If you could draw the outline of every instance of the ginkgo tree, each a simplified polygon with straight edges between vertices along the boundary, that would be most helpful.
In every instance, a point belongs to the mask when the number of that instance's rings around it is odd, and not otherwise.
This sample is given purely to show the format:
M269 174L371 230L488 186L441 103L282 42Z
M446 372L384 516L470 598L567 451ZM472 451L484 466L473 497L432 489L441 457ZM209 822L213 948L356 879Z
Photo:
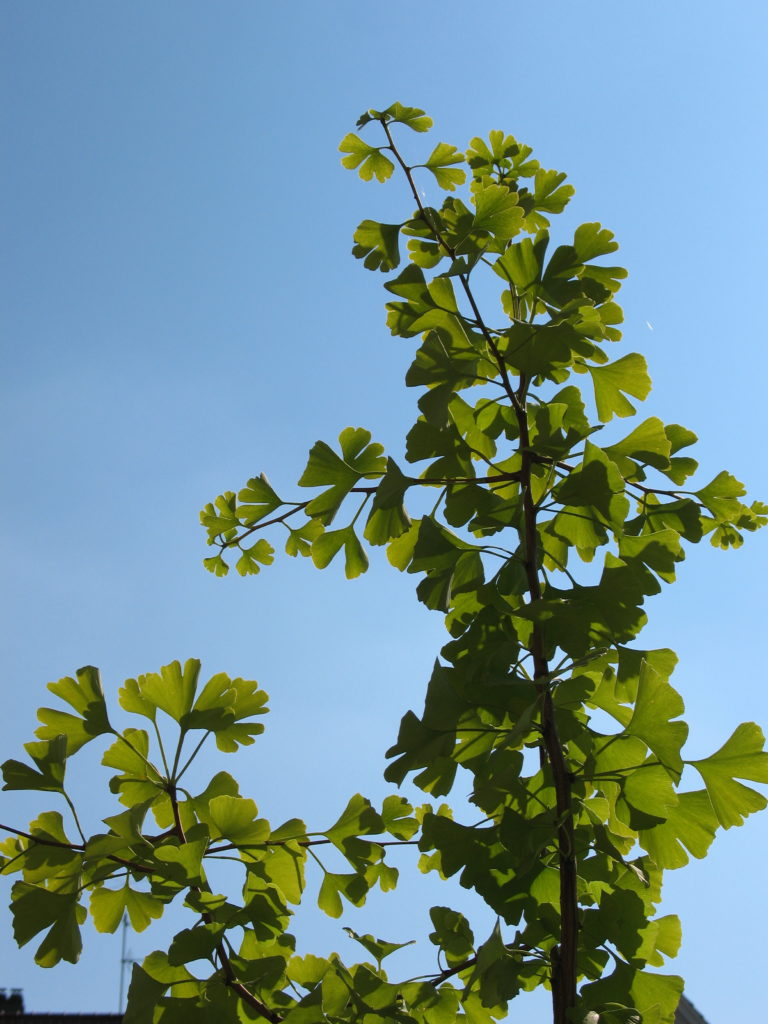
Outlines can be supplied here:
M418 390L418 417L408 432L401 466L360 426L313 446L298 486L312 493L280 497L263 474L216 498L200 515L214 553L204 563L215 575L255 575L274 561L276 535L290 556L306 556L320 569L339 563L350 580L367 570L371 550L383 547L391 566L415 576L418 600L444 615L448 636L428 682L423 710L406 712L384 776L395 785L409 777L426 795L418 807L394 791L379 808L355 794L335 823L267 822L228 771L216 773L200 793L187 788L187 770L207 742L227 754L255 742L268 699L256 682L217 674L202 684L197 660L125 681L117 699L131 726L108 708L97 670L89 667L48 686L63 707L44 709L26 761L4 762L5 790L38 790L64 800L22 829L4 823L1 873L19 875L10 892L15 938L38 943L35 960L44 967L78 959L87 912L99 931L114 932L125 914L139 931L175 902L190 915L168 949L155 951L132 971L126 1022L227 1021L487 1024L504 1016L514 996L542 985L552 990L553 1022L671 1022L684 983L663 967L681 943L678 918L658 913L663 872L705 855L718 830L738 825L767 802L748 782L768 783L768 754L758 725L741 723L707 759L687 759L683 699L670 683L676 655L635 644L646 621L644 601L672 582L689 545L704 539L726 549L768 521L768 506L744 503L744 487L727 472L693 485L692 431L651 417L623 427L652 386L640 354L612 354L623 316L615 298L626 271L603 260L618 249L612 233L597 223L582 224L569 240L550 246L550 220L564 209L574 191L562 173L544 169L526 146L500 131L472 140L466 153L445 142L412 156L409 140L432 127L423 110L398 105L365 113L341 145L344 166L381 183L400 173L412 211L399 223L361 222L352 252L368 269L388 273L387 325L415 348L405 384ZM404 943L349 932L361 947L359 963L344 963L338 955L297 955L290 919L305 897L332 917L397 884L396 850L417 845L420 870L456 878L496 915L491 934L476 936L466 915L445 905L430 910L437 961L416 978L399 979L394 956ZM65 784L69 760L91 741L102 741L115 806L96 835L85 834ZM214 864L224 857L238 864L238 889L220 893ZM444 195L440 207L425 204L418 177L426 174ZM471 800L446 803L458 779Z

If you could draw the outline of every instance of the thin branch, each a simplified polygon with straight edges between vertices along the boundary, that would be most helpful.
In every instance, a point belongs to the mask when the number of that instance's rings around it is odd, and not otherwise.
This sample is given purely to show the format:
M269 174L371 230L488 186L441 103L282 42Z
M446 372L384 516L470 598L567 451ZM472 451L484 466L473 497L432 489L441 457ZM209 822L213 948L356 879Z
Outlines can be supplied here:
M208 737L212 732L209 730L204 733L202 738L198 743L192 753L174 779L174 783L177 784L180 780Z
M68 794L62 789L61 792L69 807L74 819L75 824L83 844L86 844L86 838L81 826L76 810L72 801Z
M267 520L260 521L247 528L240 534L236 537L230 540L217 543L221 550L239 544L242 540L258 530L270 525L285 522L288 518L305 509L310 504L310 500L299 504L280 515Z
M232 850L268 849L275 847L285 847L291 844L295 844L303 848L307 848L320 845L333 845L332 840L326 839L311 840L295 838L297 839L269 840L257 843L237 844L228 844L221 846L209 848L205 853L206 857ZM368 839L373 845L381 847L418 845L418 840L384 840Z
M511 384L508 371L495 340L484 321L469 284L468 275L461 272L458 277L474 315L476 322L492 353L501 377L503 387L515 409L520 412L519 400ZM387 122L381 118L381 123L385 132L392 152L407 178L414 199L423 219L433 233L438 243L452 260L456 260L456 251L446 241L437 227L430 222L413 178L412 171L404 161L397 148Z
M165 772L167 779L171 777L162 739L156 717L152 720ZM177 759L180 752L181 744L183 740L183 733L179 739L177 750Z
M39 845L50 846L67 849L79 852L84 852L85 844L77 844L39 837L33 834L0 823L0 829L29 840Z

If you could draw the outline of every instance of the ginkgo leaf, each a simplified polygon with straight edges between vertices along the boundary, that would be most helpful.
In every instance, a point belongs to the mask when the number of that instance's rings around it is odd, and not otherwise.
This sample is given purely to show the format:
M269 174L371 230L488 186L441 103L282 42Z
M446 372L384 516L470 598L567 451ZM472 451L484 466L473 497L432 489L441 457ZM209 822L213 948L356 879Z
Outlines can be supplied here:
M266 539L261 538L248 548L244 548L236 564L236 570L242 576L258 574L262 565L271 565L274 560L274 548Z
M364 549L351 525L341 530L335 531L326 531L315 540L312 545L311 554L315 566L319 568L326 568L338 552L343 548L345 553L345 574L348 579L356 578L367 570L369 562Z
M35 790L61 792L65 775L67 751L67 736L60 735L48 740L26 743L25 749L36 765L36 769L16 760L8 760L2 766L4 781L3 790Z
M688 735L687 723L672 721L684 712L683 700L665 678L645 663L641 669L636 701L632 717L626 728L626 733L642 739L663 765L679 779L683 769L683 762L680 751Z
M386 224L366 219L357 228L353 237L355 244L351 252L356 258L364 260L364 266L371 270L391 271L400 264L399 239L401 224Z
M222 535L227 536L232 535L241 524L236 512L236 496L234 492L228 491L217 497L213 503L208 503L200 513L201 524L206 527L208 532L209 543L218 536Z
M384 824L380 815L375 811L370 802L360 794L356 794L350 800L341 816L324 834L334 842L338 842L348 837L363 834L380 834L384 829Z
M347 155L342 158L342 165L349 169L359 168L358 173L363 180L369 181L375 176L380 183L386 180L391 176L394 168L392 161L381 152L381 147L375 147L371 146L352 133L348 133L339 145L339 150Z
M308 514L318 517L326 526L331 523L343 500L361 478L370 478L383 474L387 462L382 456L383 449L381 445L372 442L369 431L359 428L347 428L338 436L342 452L341 457L324 442L318 441L311 449L308 463L298 482L299 486L308 487L322 486L329 488L310 502L307 508Z
M41 932L48 930L35 955L35 962L42 967L56 966L62 959L75 964L78 960L83 947L80 929L86 918L86 910L78 902L78 892L57 892L24 882L17 882L13 885L11 908L13 919L14 936L19 946L24 945Z
M183 668L178 660L162 667L158 673L152 673L127 680L120 692L120 704L127 710L141 714L154 721L156 710L161 710L178 723L190 710L194 701L200 669L200 661L196 659L188 659Z
M357 122L357 127L362 127L374 120L381 120L403 124L417 132L427 132L431 127L433 122L422 109L401 104L397 102L382 111L372 109L361 115Z
M548 241L546 234L542 234L534 241L529 238L525 238L520 241L509 246L503 255L494 264L494 272L504 280L510 282L514 287L518 295L523 295L541 279L543 261Z
M369 888L364 877L358 874L348 874L325 872L318 896L318 905L328 916L336 918L341 916L343 909L341 894L356 907L364 904Z
M91 665L77 670L76 679L66 677L48 684L48 689L72 707L76 714L49 708L39 708L37 718L43 723L34 733L42 740L53 739L59 735L67 736L67 751L70 756L95 737L113 731L108 716L99 671Z
M540 169L534 175L534 202L536 210L544 210L551 213L561 213L576 190L570 185L562 185L567 176L564 172Z
M259 477L251 478L238 493L238 505L236 509L237 520L247 526L251 526L279 508L283 503L271 486L263 472Z
M738 499L745 494L745 486L729 473L722 471L705 487L694 492L699 499L719 521L728 521L738 515L741 508L741 503Z
M588 370L592 377L599 420L604 423L610 421L614 415L625 417L634 414L635 408L625 396L628 394L643 401L651 391L651 384L645 359L637 353L632 353L604 366L589 366Z
M764 736L759 726L754 723L742 723L720 749L707 758L687 762L697 769L703 780L719 823L725 828L740 825L749 814L766 807L767 801L763 795L737 781L741 779L768 784L768 752L764 751Z
M91 892L90 909L97 931L113 933L117 930L126 912L134 931L141 932L147 928L153 919L161 918L164 908L163 903L148 893L133 889L126 885L116 890L101 885Z
M600 256L615 252L619 247L612 232L598 223L593 222L582 224L575 230L573 247L579 261L585 263Z
M415 940L398 943L388 941L376 938L370 934L360 935L348 926L343 929L352 939L364 947L377 961L380 964L382 960L398 950L414 944Z
M688 852L699 859L704 857L714 839L719 824L707 792L703 790L678 794L678 804L668 809L667 820L647 830L639 830L639 841L660 868L671 869L682 867L689 862Z
M459 151L452 145L440 142L435 148L426 162L422 166L431 171L440 187L448 191L454 191L457 185L463 184L466 179L466 172L453 166L464 162L464 154Z
M610 446L606 451L612 458L616 456L627 456L662 469L668 465L671 449L671 445L662 421L655 417L650 417L634 428L632 432L620 441Z
M474 936L468 921L464 915L447 907L435 906L430 909L430 917L435 930L429 936L431 942L439 947L444 953L450 966L470 959L474 952Z
M520 230L525 212L519 207L516 195L500 185L489 185L474 194L473 198L476 208L473 229L487 232L500 239L510 239Z
M253 800L227 795L221 795L210 799L203 819L211 825L219 836L239 846L263 842L270 834L269 823L264 819L257 819L257 807Z

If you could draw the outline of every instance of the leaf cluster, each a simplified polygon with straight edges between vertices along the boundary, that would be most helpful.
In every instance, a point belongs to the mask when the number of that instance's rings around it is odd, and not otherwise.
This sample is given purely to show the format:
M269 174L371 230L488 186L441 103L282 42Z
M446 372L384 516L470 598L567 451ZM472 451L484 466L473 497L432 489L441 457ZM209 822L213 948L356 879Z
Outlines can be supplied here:
M427 684L423 711L405 713L385 777L398 786L409 776L432 799L469 790L478 820L463 822L445 804L414 807L391 795L379 810L355 795L337 822L320 833L293 819L274 829L222 771L196 796L179 785L193 756L209 736L226 752L253 741L266 698L255 683L216 675L199 691L196 661L126 682L119 697L124 710L149 721L150 728L113 729L94 669L50 686L72 710L42 709L37 741L26 746L32 763L5 762L6 787L65 794L66 760L97 736L112 738L103 762L117 771L110 787L125 809L103 820L108 831L71 841L57 812L47 812L2 846L3 872L22 872L13 892L18 942L45 934L36 958L44 965L77 957L86 891L97 927L113 931L124 912L141 928L177 897L195 917L167 951L153 953L134 972L126 1020L138 1024L179 1019L438 1024L462 1020L490 1024L517 994L543 985L552 991L554 1024L596 1020L671 1024L683 981L664 969L681 944L678 918L659 912L664 871L705 855L718 830L737 826L767 802L750 783L768 783L768 754L758 725L742 723L709 758L687 757L683 699L671 683L675 654L641 646L647 600L672 583L691 543L733 548L768 521L768 505L745 502L745 487L726 471L694 485L693 432L653 416L625 426L652 388L645 360L638 352L613 355L623 317L616 297L627 272L608 261L619 247L609 229L590 221L554 244L550 224L574 194L563 173L543 168L528 146L498 130L463 151L444 141L411 162L400 147L398 131L428 132L432 121L418 108L396 105L366 112L341 143L342 163L368 181L402 173L413 209L399 224L364 220L354 234L353 256L388 277L387 326L414 347L405 383L418 391L416 419L405 437L405 469L360 427L344 429L335 444L317 440L297 484L312 496L283 498L263 474L207 504L200 516L214 554L204 564L215 575L255 575L274 560L276 532L289 556L309 558L321 570L337 559L349 579L367 571L371 549L384 546L390 564L414 577L417 599L444 616L448 637ZM371 959L347 966L337 957L296 956L289 919L305 892L307 864L319 870L318 905L333 918L398 880L386 853L397 845L418 845L420 870L459 880L497 916L490 936L477 938L468 919L447 906L430 911L439 969L414 980L392 982L381 964L404 944L348 932ZM213 890L205 866L223 856L238 861L244 882L237 900ZM158 724L160 711L176 725L176 747L166 753ZM184 760L181 747L195 732L198 744ZM479 298L497 290L495 307Z
M390 563L415 576L417 597L444 616L450 636L427 687L424 711L406 713L385 776L397 784L409 776L431 796L448 796L463 770L485 824L468 827L444 815L426 814L421 830L422 868L458 878L498 914L499 930L478 949L463 918L438 914L444 957L474 957L471 973L456 972L487 1007L502 1007L520 991L542 984L552 987L556 1022L596 1013L670 1021L682 987L678 977L650 972L678 950L680 926L672 916L657 917L663 871L704 855L718 828L729 828L766 803L746 782L768 782L762 732L753 724L741 725L712 757L686 761L682 699L672 686L673 654L635 646L646 620L645 601L672 582L688 547L708 535L714 547L729 548L766 523L767 505L743 502L745 487L725 471L704 485L688 483L698 465L687 452L697 439L689 429L652 416L621 429L652 389L646 363L639 353L613 354L623 316L616 297L627 271L609 261L618 248L612 232L595 221L580 225L564 242L553 243L550 223L574 194L563 173L543 168L529 147L500 131L472 140L465 152L440 141L427 156L408 161L395 137L398 130L426 131L432 125L422 110L397 105L362 115L357 128L379 132L372 142L350 133L341 144L344 166L382 182L400 168L416 209L398 224L364 220L354 234L353 254L368 269L388 273L387 324L392 334L415 342L406 384L418 390L418 416L406 437L407 472L360 428L343 431L337 449L317 441L299 485L323 488L317 498L291 503L272 495L254 511L247 504L254 482L227 498L227 517L218 516L215 502L202 514L210 543L219 547L215 569L267 522L287 528L286 553L307 555L322 569L343 549L347 577L366 571L369 546L385 546ZM499 300L496 310L484 311L479 300L495 282ZM681 786L685 763L700 777L700 789Z

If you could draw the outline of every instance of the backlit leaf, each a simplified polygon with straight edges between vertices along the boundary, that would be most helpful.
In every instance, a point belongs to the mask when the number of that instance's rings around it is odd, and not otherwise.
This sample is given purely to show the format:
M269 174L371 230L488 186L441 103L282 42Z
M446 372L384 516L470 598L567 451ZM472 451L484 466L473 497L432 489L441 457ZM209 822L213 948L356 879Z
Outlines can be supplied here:
M422 166L431 171L440 187L448 191L454 191L456 186L464 183L466 179L466 172L451 165L464 163L464 154L459 151L452 145L442 142L437 145L428 159Z
M352 250L353 255L357 258L364 260L364 266L371 270L391 271L398 266L400 261L399 246L399 235L402 224L386 224L367 219L360 223L353 236L355 244Z
M90 904L91 914L97 931L115 933L127 911L133 931L141 932L146 929L152 920L161 917L163 912L163 904L148 893L132 889L127 885L115 891L105 886L100 886L92 891Z
M49 708L38 709L38 719L43 723L35 732L41 740L55 739L59 734L67 736L67 751L70 756L95 737L112 731L107 712L99 671L91 665L77 670L76 679L66 677L48 684L48 689L74 709L76 715Z
M614 414L620 417L631 416L636 409L626 397L627 393L643 401L651 391L651 384L645 359L640 354L632 353L604 366L589 366L588 369L593 379L598 415L601 421L605 423L612 419Z
M761 794L737 781L741 779L768 784L768 752L764 751L764 737L761 729L754 723L742 723L722 747L707 758L689 762L700 772L719 823L725 828L741 824L747 815L765 807L767 802Z
M663 765L679 778L683 768L683 762L680 752L688 733L688 726L683 722L672 721L684 712L684 705L681 697L665 678L646 663L641 670L635 708L626 732L643 740Z
M363 180L369 181L375 176L380 183L390 177L394 169L392 161L381 152L381 147L375 147L371 146L352 133L348 133L339 145L339 150L346 155L342 159L343 166L349 169L359 168L358 173Z

